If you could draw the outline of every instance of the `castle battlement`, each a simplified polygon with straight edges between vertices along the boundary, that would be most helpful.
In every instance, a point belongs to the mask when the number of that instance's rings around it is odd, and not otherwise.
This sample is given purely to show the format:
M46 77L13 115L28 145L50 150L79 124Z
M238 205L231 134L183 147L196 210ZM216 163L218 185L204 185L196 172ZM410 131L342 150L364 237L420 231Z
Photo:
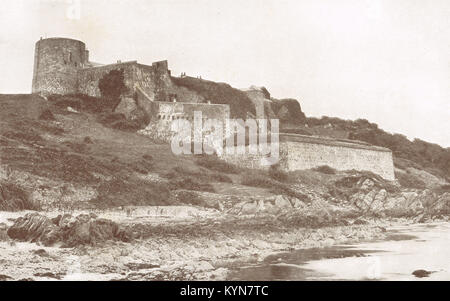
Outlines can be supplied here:
M170 127L172 121L178 119L193 120L194 112L201 111L204 119L214 119L223 121L230 118L230 106L225 104L212 104L201 95L184 87L179 87L173 83L167 61L154 62L150 65L141 64L136 61L121 62L105 65L99 65L89 61L89 52L83 42L78 40L62 38L40 39L36 44L32 93L47 94L65 94L78 93L96 97L102 96L98 86L99 80L113 70L122 70L124 75L124 83L128 89L127 95L123 95L122 100L116 111L130 117L137 108L145 111L150 120L149 124L143 132L156 138L167 139L171 138ZM388 149L383 148L356 141L290 134L280 134L280 166L285 170L290 171L313 168L323 165L327 165L338 170L368 170L390 180L395 178L393 165L392 152ZM261 156L243 155L222 156L223 159L235 164L252 168L266 168L260 165ZM266 99L262 88L253 88L251 93L262 94L260 99ZM257 113L260 119L263 115Z
M111 64L101 65L89 61L89 53L84 42L78 40L67 38L47 38L36 41L35 51L34 68L32 88L32 93L37 93L46 95L53 94L67 94L80 93L96 97L101 96L98 87L98 82L104 75L113 70L122 69L124 72L125 82L131 94L135 92L135 86L137 85L149 96L151 100L171 100L164 93L171 85L170 76L170 72L167 61L160 61L154 62L150 65L141 64L136 61L119 62Z

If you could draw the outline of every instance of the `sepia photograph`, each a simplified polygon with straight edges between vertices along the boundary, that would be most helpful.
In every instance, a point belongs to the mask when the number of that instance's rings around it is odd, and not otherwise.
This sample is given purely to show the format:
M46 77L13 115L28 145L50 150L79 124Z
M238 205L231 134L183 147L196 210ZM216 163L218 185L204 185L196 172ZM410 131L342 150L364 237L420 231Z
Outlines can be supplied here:
M338 281L450 281L450 0L3 0L0 5L0 281L84 281L169 282L184 283L171 291L176 296L199 296L209 299L220 296L272 296L277 282ZM207 283L225 283L219 288Z

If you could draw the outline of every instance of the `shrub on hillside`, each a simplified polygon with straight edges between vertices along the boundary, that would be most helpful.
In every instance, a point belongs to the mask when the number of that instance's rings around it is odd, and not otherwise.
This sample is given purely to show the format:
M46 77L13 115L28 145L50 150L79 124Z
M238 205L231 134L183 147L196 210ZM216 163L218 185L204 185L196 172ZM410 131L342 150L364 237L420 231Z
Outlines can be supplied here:
M117 70L112 70L101 78L98 83L98 87L100 91L102 96L106 99L110 99L113 103L112 111L116 108L120 101L120 96L129 91L125 84L124 77L124 69L119 69Z
M100 97L94 97L83 94L73 94L61 95L55 94L48 97L49 102L62 109L67 109L67 107L71 107L76 110L82 112L98 113L107 112L112 112L117 105L119 100L110 98Z
M426 183L416 176L412 175L413 174L399 172L395 172L395 176L401 186L407 188L421 189L425 189L426 187Z
M85 143L80 143L69 141L67 141L62 144L66 146L69 148L73 151L77 153L81 153L85 152L88 148L89 146Z
M171 180L187 178L193 178L202 183L208 183L216 181L226 183L232 183L232 179L226 175L222 173L216 172L210 172L198 169L190 169L183 167L179 166L174 168L164 175L167 179Z
M206 207L210 207L206 201L199 196L199 194L193 191L185 191L184 190L177 192L176 196L178 201L184 204L187 204L197 206Z
M37 133L32 129L26 129L28 130L20 131L9 131L3 134L4 137L15 140L18 140L25 143L34 143L43 141L43 138Z
M293 134L304 135L311 136L312 134L311 132L305 129L299 128L292 128L290 129L281 129L280 132L283 133Z
M287 184L281 183L271 178L264 172L258 172L252 171L254 172L250 172L244 176L241 182L242 185L269 189L274 194L280 194L289 196L297 198L305 202L309 202L310 200L308 196L292 188Z
M214 181L225 183L233 183L232 179L228 176L220 173L214 173L210 175L211 180Z
M247 186L265 188L271 188L275 186L276 186L275 181L263 173L251 172L245 175L244 174L241 184Z
M196 191L215 192L215 190L213 186L209 183L202 183L193 179L190 177L184 177L180 178L177 178L173 180L171 180L169 185L171 190L176 190L183 189Z
M269 170L269 177L273 179L280 182L284 182L288 181L289 177L288 174L280 169L279 165L272 165Z
M131 205L139 206L160 205L170 205L174 203L170 195L170 190L168 185L164 183L156 183L145 181L141 181L125 177L116 177L109 181L103 181L97 189L98 195L91 203L100 208L104 208Z
M93 142L91 138L87 136L83 139L83 143L88 144L93 144Z
M4 182L0 182L0 211L10 211L33 210L41 210L37 203L33 202L28 192L18 185L14 183Z
M48 100L54 104L56 106L60 108L65 109L68 107L70 107L78 111L81 111L83 104L81 99L75 96L69 95L61 96L63 95L49 95Z
M45 109L39 116L40 121L41 120L54 121L55 119L55 118L53 114L49 109Z
M143 159L147 161L153 161L153 156L149 155L150 154L145 154L144 156L143 154Z
M196 160L196 164L198 165L214 171L217 171L222 173L237 174L241 171L238 167L220 159L218 157L214 156L202 155L204 156L199 156Z
M444 185L439 185L439 186L434 188L433 191L439 194L446 193L450 193L450 184L442 184Z
M336 170L327 165L323 165L313 169L315 171L325 174L333 175L336 174Z
M127 164L130 168L132 170L136 172L144 175L149 173L154 170L154 163L150 160L143 159L135 162L131 162Z
M320 210L312 210L307 212L303 211L297 211L287 212L276 217L277 221L287 227L294 228L317 228L334 226L339 225L343 223L341 218L336 214L325 209Z
M126 131L136 131L142 128L142 124L140 124L138 120L131 120L127 119L125 115L121 113L114 113L108 112L110 113L104 113L99 116L99 122L105 126L108 127L119 130Z

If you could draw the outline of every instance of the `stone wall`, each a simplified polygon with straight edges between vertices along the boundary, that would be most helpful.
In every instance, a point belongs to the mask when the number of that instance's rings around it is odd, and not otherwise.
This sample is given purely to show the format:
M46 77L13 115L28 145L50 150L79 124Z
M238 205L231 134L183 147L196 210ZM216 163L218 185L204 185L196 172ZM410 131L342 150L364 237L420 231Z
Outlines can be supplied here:
M89 54L84 43L77 40L62 38L51 38L49 39L42 39L35 44L34 70L32 88L32 93L53 94L63 94L79 93L97 97L102 96L98 87L99 80L109 72L113 70L123 69L125 84L129 90L126 96L136 97L136 86L145 93L147 100L167 102L174 100L178 102L195 103L207 103L206 99L194 91L173 84L167 61L154 62L150 65L139 64L135 61L97 66L89 61Z
M305 170L327 165L337 170L343 171L347 170L370 171L388 180L395 180L392 152L388 149L374 146L364 143L342 140L336 140L329 138L305 136L289 134L280 134L280 147L279 164L281 168L286 171ZM246 154L238 155L229 155L225 154L220 157L230 163L241 166L266 170L267 166L261 164L262 155L250 155L247 149Z
M225 147L223 154L219 155L221 159L240 167L255 169L270 169L271 165L264 164L271 155L261 155L260 153L256 154L250 154L248 145L246 146L244 154L238 154L237 152L233 154L228 153L228 149ZM287 162L287 158L286 149L284 145L280 144L279 149L279 153L277 165L281 166L281 169L286 170Z
M309 169L325 165L329 166L339 171L349 170L370 171L388 180L395 180L392 153L389 149L361 144L353 144L349 142L333 141L333 140L304 137L299 137L290 141L282 142L287 150L287 163L286 170L291 171Z
M204 119L215 119L219 120L223 122L230 117L230 110L229 105L216 104L194 103L168 102L156 102L153 104L156 108L157 113L156 118L160 120L169 120L182 119L193 120L194 112L201 111Z
M59 38L52 38L48 39L41 39L36 43L35 48L34 68L32 88L32 93L53 94L65 94L77 92L77 71L85 66L87 62L86 52L86 48L83 42L71 39Z
M190 121L193 129L194 125L194 112L198 111L202 112L203 121L207 119L215 119L221 121L225 128L225 121L230 118L230 110L229 105L216 104L194 103L168 102L147 102L147 104L138 98L138 105L144 108L150 116L151 120L148 126L140 133L168 142L170 142L172 136L171 125L174 120L182 119ZM191 137L195 134L192 132Z
M136 86L142 89L151 101L164 101L169 100L169 95L168 91L172 85L170 77L170 72L167 68L167 61L153 63L151 66L139 64L135 61L127 62L83 69L78 71L78 92L84 94L97 97L102 96L98 87L98 83L101 78L112 70L117 70L122 69L124 72L124 81L129 90L129 95L133 95L136 91Z

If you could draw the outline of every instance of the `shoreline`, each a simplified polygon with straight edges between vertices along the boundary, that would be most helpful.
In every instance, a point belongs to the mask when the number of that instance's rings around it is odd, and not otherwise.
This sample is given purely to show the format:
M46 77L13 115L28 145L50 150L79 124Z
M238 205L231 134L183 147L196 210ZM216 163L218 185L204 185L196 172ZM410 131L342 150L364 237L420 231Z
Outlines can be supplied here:
M267 256L277 253L302 249L319 248L384 239L391 227L415 224L412 218L380 218L367 220L367 224L323 227L315 229L306 228L254 227L253 220L242 217L233 221L228 215L220 217L182 220L170 225L162 221L132 225L146 235L127 243L119 241L109 241L93 246L87 245L69 248L44 247L38 243L7 241L0 241L0 252L4 270L1 274L8 280L19 280L23 279L34 280L228 280L229 271L241 266L262 263ZM229 223L236 224L234 228L229 229Z

